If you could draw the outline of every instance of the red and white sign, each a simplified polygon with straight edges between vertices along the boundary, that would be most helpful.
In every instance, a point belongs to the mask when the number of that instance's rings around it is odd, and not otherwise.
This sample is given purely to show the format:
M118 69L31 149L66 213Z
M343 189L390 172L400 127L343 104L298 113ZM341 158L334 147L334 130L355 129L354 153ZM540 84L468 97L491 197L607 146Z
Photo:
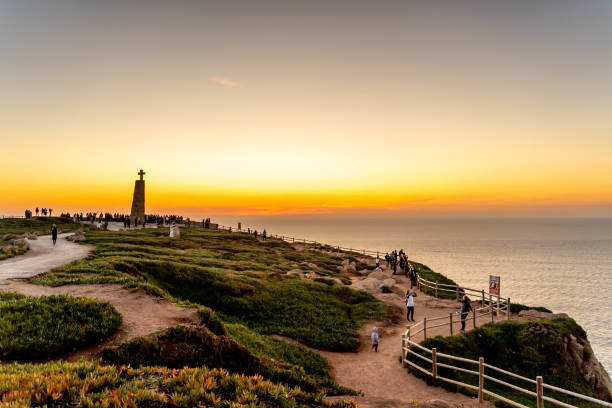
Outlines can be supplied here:
M489 293L492 294L500 296L500 277L498 276L494 276L490 275L489 280Z

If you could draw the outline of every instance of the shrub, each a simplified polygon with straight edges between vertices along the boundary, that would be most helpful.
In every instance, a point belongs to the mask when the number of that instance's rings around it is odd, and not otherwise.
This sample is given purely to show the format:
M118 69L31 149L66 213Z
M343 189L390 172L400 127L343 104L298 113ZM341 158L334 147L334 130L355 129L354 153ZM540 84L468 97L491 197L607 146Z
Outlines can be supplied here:
M0 297L0 355L3 360L32 360L49 358L73 351L82 346L101 342L107 336L117 330L121 323L121 316L109 303L101 302L85 298L76 298L68 296L28 297L14 293L2 293Z
M301 407L356 408L355 402L340 401L332 404L324 401L324 393L310 393L301 389L266 380L259 375L247 376L229 373L224 369L196 368L174 369L155 367L134 368L123 366L102 366L92 362L73 363L51 363L35 365L20 365L0 366L0 383L8 392L3 393L2 402L8 406L40 406L125 407L193 407L200 406L231 407L236 406L271 407Z
M552 311L544 307L534 307L528 306L518 303L511 303L510 309L512 313L518 314L520 311L527 310L534 310L542 312L552 313Z

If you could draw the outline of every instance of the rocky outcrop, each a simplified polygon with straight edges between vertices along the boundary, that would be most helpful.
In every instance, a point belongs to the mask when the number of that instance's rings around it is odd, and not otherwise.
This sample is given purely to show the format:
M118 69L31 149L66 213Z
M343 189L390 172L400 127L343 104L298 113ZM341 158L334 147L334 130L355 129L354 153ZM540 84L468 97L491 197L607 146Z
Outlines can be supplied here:
M519 313L519 317L521 317L521 320L526 321L532 322L549 319L564 318L570 317L565 313L553 313L543 312L531 309L529 310L523 310Z
M76 242L80 242L85 240L85 236L83 234L82 230L77 230L75 233L65 238L69 241Z

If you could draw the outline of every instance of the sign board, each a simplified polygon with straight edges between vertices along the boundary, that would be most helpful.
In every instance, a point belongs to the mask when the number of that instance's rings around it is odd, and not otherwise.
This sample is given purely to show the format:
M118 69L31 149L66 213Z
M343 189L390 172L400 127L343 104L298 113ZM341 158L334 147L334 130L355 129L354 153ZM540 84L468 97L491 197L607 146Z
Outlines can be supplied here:
M500 277L498 276L494 276L490 275L489 280L489 293L492 294L500 296Z

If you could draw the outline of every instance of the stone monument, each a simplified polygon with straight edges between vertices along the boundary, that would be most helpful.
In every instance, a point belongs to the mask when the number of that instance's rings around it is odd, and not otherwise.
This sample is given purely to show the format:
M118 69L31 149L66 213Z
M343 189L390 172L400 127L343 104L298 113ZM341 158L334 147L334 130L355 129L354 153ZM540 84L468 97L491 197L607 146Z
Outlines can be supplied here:
M136 226L136 220L139 219L141 224L145 221L145 182L143 177L146 173L141 169L138 174L140 177L140 179L135 181L135 185L134 189L132 205L131 209L130 220L132 225Z

